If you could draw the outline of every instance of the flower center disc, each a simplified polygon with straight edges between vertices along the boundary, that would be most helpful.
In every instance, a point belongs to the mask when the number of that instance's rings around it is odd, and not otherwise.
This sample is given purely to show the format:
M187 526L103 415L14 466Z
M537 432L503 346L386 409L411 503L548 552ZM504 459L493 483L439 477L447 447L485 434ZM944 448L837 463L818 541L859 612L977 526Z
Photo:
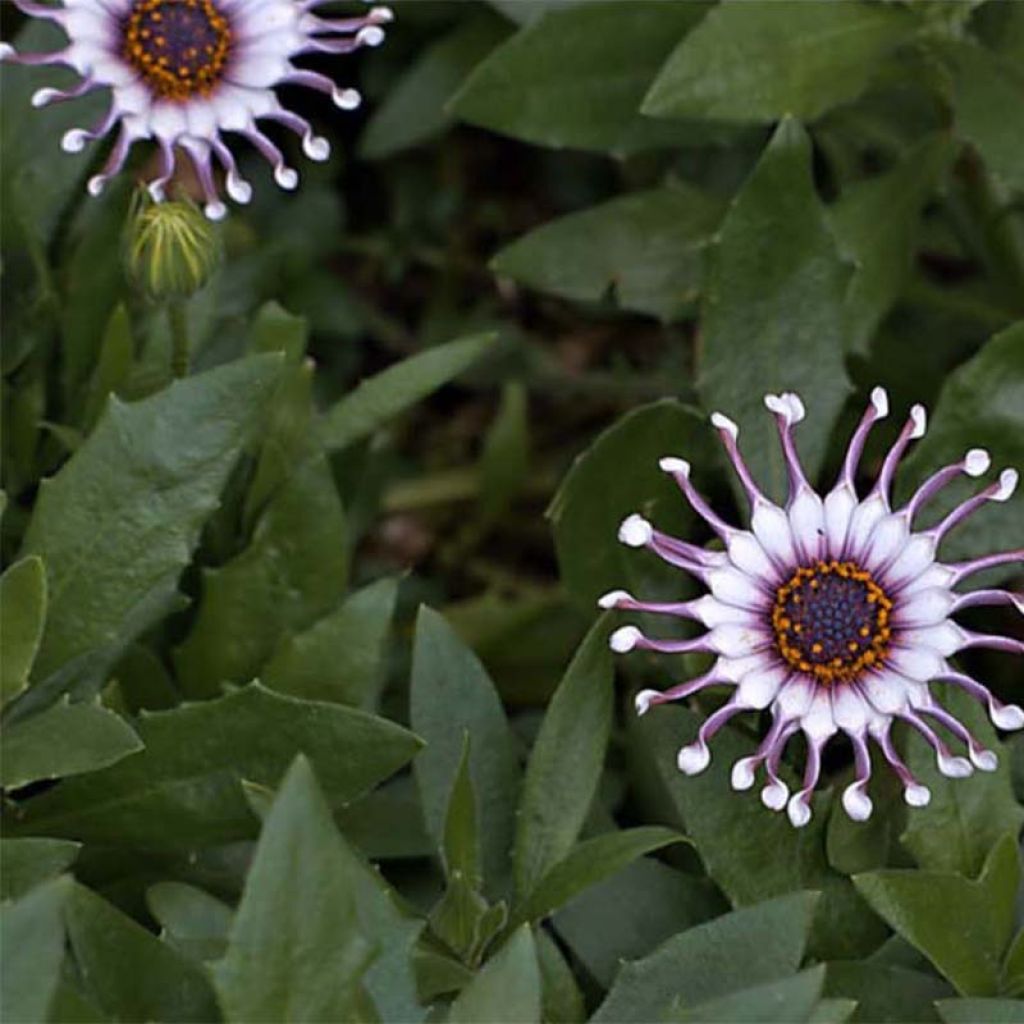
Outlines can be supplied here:
M829 561L798 569L789 580L778 588L771 621L779 654L795 669L814 675L821 683L847 682L856 678L863 669L880 664L885 659L891 634L890 621L892 602L870 574L851 562Z
M123 32L125 57L161 98L183 101L197 94L207 95L219 81L226 65L232 41L229 22L219 11L214 0L136 0L125 20Z

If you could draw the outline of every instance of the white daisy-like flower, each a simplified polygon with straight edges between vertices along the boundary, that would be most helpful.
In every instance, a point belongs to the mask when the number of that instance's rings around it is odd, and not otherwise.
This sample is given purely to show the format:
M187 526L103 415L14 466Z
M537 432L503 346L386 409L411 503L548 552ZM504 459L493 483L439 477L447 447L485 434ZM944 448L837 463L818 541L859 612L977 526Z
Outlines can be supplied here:
M337 86L328 76L294 65L295 58L314 53L343 54L384 41L383 25L393 18L388 7L372 7L362 18L321 17L316 10L329 0L64 0L59 8L30 0L13 0L25 14L55 22L69 38L65 48L48 53L18 54L8 44L0 44L0 59L33 65L65 65L78 73L82 80L69 90L42 88L32 97L34 107L76 98L101 87L111 89L112 105L96 127L68 131L61 142L65 151L74 153L117 129L117 137L104 170L89 180L88 191L97 196L111 178L120 172L135 141L152 139L160 149L160 169L148 187L154 199L160 202L174 172L176 147L190 156L205 196L205 213L214 220L227 214L215 180L214 161L223 166L227 194L239 204L250 201L253 189L241 176L223 134L235 133L250 141L270 163L279 187L295 189L299 178L278 147L256 124L263 119L276 122L300 136L306 156L320 162L330 157L329 141L316 135L307 121L283 107L273 89L284 84L300 85L326 93L340 109L351 110L361 103L358 91Z
M663 458L659 464L724 544L724 551L708 550L661 533L637 514L623 521L618 538L631 547L645 547L702 582L711 593L694 600L669 604L643 602L620 590L601 597L601 607L667 614L699 621L709 630L696 640L653 640L631 625L615 630L609 642L619 654L637 648L667 653L708 652L718 656L708 673L665 691L643 690L636 697L637 713L723 683L734 688L729 700L703 722L695 742L679 750L678 766L686 775L700 773L710 762L709 740L729 719L742 712L770 709L773 724L754 755L737 761L732 770L732 788L749 789L762 765L768 780L760 795L767 808L787 812L797 828L811 820L810 799L820 776L822 747L839 731L850 737L856 774L841 800L851 819L864 820L871 815L869 738L875 741L903 784L906 803L919 807L928 803L931 794L911 773L894 746L890 730L897 719L909 723L935 750L940 772L953 778L996 768L996 757L935 699L928 686L933 680L957 685L986 705L993 724L1007 730L1024 727L1024 709L1000 703L981 683L957 670L948 659L964 649L987 648L1022 654L1024 641L967 630L952 619L962 609L986 605L1012 605L1024 613L1024 594L990 588L958 594L955 587L973 574L995 566L1024 563L1024 548L955 563L939 562L936 551L945 535L988 501L1008 501L1019 477L1012 468L928 529L914 530L914 521L923 505L956 477L984 475L991 463L987 452L975 448L925 481L903 508L892 509L889 488L908 444L925 433L926 411L917 405L885 458L876 483L863 499L855 491L854 478L869 431L888 414L887 392L877 387L851 442L836 486L822 498L810 487L793 440L793 426L804 418L804 406L796 394L768 395L764 402L777 420L789 478L789 497L784 509L770 501L757 486L738 449L738 426L717 412L711 418L751 504L750 530L739 529L721 519L691 485L689 464L680 458ZM807 758L802 787L793 796L777 773L786 743L800 730L806 738ZM967 757L954 755L932 725L943 727L966 746Z

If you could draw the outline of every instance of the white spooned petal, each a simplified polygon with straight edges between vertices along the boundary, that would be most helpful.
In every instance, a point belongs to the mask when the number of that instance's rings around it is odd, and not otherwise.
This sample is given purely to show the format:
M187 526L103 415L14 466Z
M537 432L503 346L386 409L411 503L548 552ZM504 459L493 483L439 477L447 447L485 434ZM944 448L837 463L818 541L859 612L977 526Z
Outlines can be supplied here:
M739 681L737 688L737 700L753 709L761 710L769 706L776 697L791 672L786 666L777 665L767 670L756 670L745 674Z
M775 582L778 578L778 571L756 537L748 531L737 531L729 540L726 547L730 559L737 568L749 576L754 577L766 582Z
M797 555L792 531L788 517L782 509L767 501L758 502L751 519L751 529L763 549L773 560L782 565L792 565L796 563Z
M788 514L794 542L804 560L813 561L823 557L827 548L825 529L824 505L820 497L808 488L802 488L789 507Z
M893 615L893 622L900 627L922 627L936 625L946 620L953 610L956 602L954 593L946 588L929 588L912 593L907 596L897 600Z
M832 558L839 558L843 556L852 518L858 503L856 495L850 485L842 484L832 490L826 497L823 504L824 527L826 535L828 552Z
M771 599L753 578L736 569L726 567L712 569L707 574L707 582L712 595L722 602L753 610L767 609Z
M737 424L719 412L710 417L752 508L749 533L723 520L691 484L689 464L674 458L662 459L661 468L675 476L691 506L727 546L717 561L688 541L665 537L639 516L629 518L619 536L635 546L648 546L706 585L711 594L694 600L646 608L701 620L709 632L695 641L659 641L627 626L612 634L612 646L624 651L636 646L667 653L701 651L718 655L712 670L661 693L643 690L635 697L638 714L668 700L682 700L710 686L732 686L732 696L703 722L695 742L679 750L678 766L686 775L704 771L713 755L708 742L739 711L769 709L772 723L757 752L734 762L729 776L732 789L750 790L761 766L768 778L760 799L769 810L786 811L795 828L809 823L825 746L841 730L853 744L855 778L842 791L842 806L853 820L864 821L871 816L869 739L876 743L903 786L905 800L912 808L927 805L931 793L914 778L891 737L893 720L902 719L933 748L942 774L956 778L996 768L996 756L934 699L928 688L933 679L958 686L984 705L994 724L1003 728L1024 727L1024 709L1002 704L981 684L948 664L946 658L969 645L1016 652L1021 644L1007 637L965 631L950 617L964 609L992 605L1024 607L1024 596L992 588L959 595L952 586L987 567L1024 561L1016 551L948 565L936 561L938 540L985 502L1008 497L1018 479L1014 470L960 505L934 528L914 534L918 512L956 476L976 476L988 469L988 454L978 449L929 477L898 512L889 506L897 468L911 441L924 432L925 410L916 405L884 459L877 483L862 502L853 488L869 432L888 410L888 396L876 388L843 461L839 482L822 501L811 489L790 429L805 415L801 401L789 394L767 396L766 405L775 414L790 484L786 509L771 503L760 490L739 450ZM796 732L804 734L807 750L802 785L795 793L778 777L783 749ZM803 651L821 655L825 641L850 656L809 669ZM645 611L644 603L613 591L600 604ZM934 727L935 723L967 748L967 758L950 750ZM850 637L836 636L836 623L849 623ZM832 562L853 562L853 572ZM875 629L871 651L863 648Z
M901 630L898 639L902 647L927 650L935 652L943 657L950 657L965 646L967 637L963 629L954 622L948 619L938 624Z
M329 140L316 135L304 119L281 107L274 90L283 85L298 85L329 94L342 110L358 106L358 92L340 87L324 74L299 68L293 61L310 53L344 54L360 47L379 45L385 35L381 26L393 18L389 8L375 7L359 18L320 17L315 10L319 0L217 0L216 8L226 21L225 62L206 66L203 92L189 80L178 83L186 98L166 99L166 82L134 59L126 42L126 21L135 0L63 0L49 9L25 4L26 14L56 22L68 37L65 48L47 54L20 55L3 43L4 60L67 66L84 79L66 94L52 89L36 90L36 105L83 95L107 86L114 94L109 114L95 131L72 129L64 134L62 145L67 152L81 152L87 142L119 133L106 167L87 181L90 194L99 195L109 180L123 170L132 145L142 139L155 139L161 146L156 175L144 183L155 202L164 201L173 168L173 151L182 150L192 160L208 217L220 218L227 210L218 193L224 187L231 199L243 203L251 200L251 186L241 178L223 135L228 132L240 132L272 166L275 180L285 190L297 186L298 176L273 142L256 127L256 119L269 116L302 138L302 150L309 159L322 161L330 155ZM129 31L141 33L132 46L164 46L159 36L133 26ZM226 186L219 185L214 171L214 160L224 169ZM183 41L179 38L167 44L172 49Z
M757 613L746 608L726 603L711 595L706 595L692 604L695 613L703 624L710 629L725 624L741 625L751 629L764 629L763 618Z

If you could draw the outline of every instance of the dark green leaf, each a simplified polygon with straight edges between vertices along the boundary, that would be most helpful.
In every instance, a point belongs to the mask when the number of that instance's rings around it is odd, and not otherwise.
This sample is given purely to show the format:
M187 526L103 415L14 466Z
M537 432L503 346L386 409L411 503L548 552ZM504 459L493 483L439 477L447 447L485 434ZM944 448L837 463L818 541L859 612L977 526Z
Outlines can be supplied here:
M935 1011L935 1001L952 993L947 984L935 976L901 968L883 967L868 963L850 961L827 964L826 993L831 996L845 997L856 1001L858 1007L851 1020L865 1024L905 1024L909 1021L920 1022L932 1022L940 1020Z
M461 992L451 1007L448 1017L449 1024L533 1024L540 1021L541 1003L541 981L534 942L529 927L523 924L485 965Z
M587 888L604 880L639 857L672 843L687 841L685 837L669 829L657 826L647 826L603 834L583 841L550 867L537 881L530 891L530 895L516 911L515 920L535 920L545 917L570 901Z
M556 930L601 986L609 987L621 961L641 959L673 935L727 911L727 905L708 879L681 873L652 858L641 858L603 881L588 888L559 911L553 919Z
M117 306L109 317L103 333L95 367L90 376L86 401L82 419L83 427L86 433L90 432L99 418L109 396L118 392L127 381L134 361L134 345L131 322L127 308L122 304Z
M937 871L949 871L973 877L980 871L992 848L1008 830L1018 831L1024 820L1024 809L1016 800L1012 790L1008 752L1002 751L996 772L977 772L968 779L949 779L938 771L934 749L915 732L908 739L907 761L912 771L931 790L932 798L927 807L910 811L901 841L912 853L920 866ZM982 746L999 751L1000 743L983 707L962 690L948 685L941 697L942 704L977 737Z
M603 617L591 630L581 646L550 703L527 766L519 807L515 851L516 890L521 900L528 898L541 878L572 850L599 783L612 722L614 693L612 660L607 644L608 625Z
M326 615L304 632L286 638L261 672L262 681L271 689L294 696L366 707L374 702L398 592L397 580L383 579L352 594L334 611Z
M766 810L755 792L731 792L730 777L732 763L753 753L755 744L727 727L715 737L711 766L699 776L683 777L676 768L676 752L695 737L700 719L686 708L660 708L634 723L631 748L637 761L636 772L651 772L652 786L663 806L672 812L662 816L685 832L693 841L710 876L736 905L752 904L796 888L814 888L823 892L811 944L817 956L857 957L874 948L885 936L884 926L859 898L848 881L829 869L824 853L825 806L820 797L815 805L818 812L806 829L793 829L785 815Z
M38 838L8 839L0 839L0 900L18 899L37 885L62 873L75 861L80 847L78 843L56 839Z
M72 703L65 697L46 710L8 725L0 757L0 780L6 788L16 788L31 782L92 772L113 764L141 749L142 744L138 736L120 716L95 703Z
M473 890L480 886L479 858L479 840L475 799L469 765L470 737L468 731L463 734L463 746L457 770L453 780L445 817L443 847L445 870L450 879L455 874L460 875Z
M73 883L67 877L56 879L35 889L16 902L6 903L0 908L0 946L4 950L0 962L0 1018L11 1024L43 1024L48 1018L48 1010L59 981L61 965L64 958L64 928L62 913Z
M44 482L24 544L25 553L41 554L47 569L49 597L46 627L33 674L40 680L75 658L110 650L117 652L162 613L196 544L203 521L212 512L228 474L280 373L278 357L268 356L247 359L174 384L167 390L130 406L112 399L97 429L57 475Z
M451 108L458 117L529 142L549 146L568 146L622 154L648 147L678 143L678 128L644 121L638 113L641 100L666 56L706 9L702 3L670 4L632 0L585 5L552 11L519 31L478 66L452 101Z
M340 839L308 761L300 755L287 773L263 830L230 935L227 955L214 969L217 991L228 1021L353 1020L359 985L374 950L360 933L352 889Z
M180 882L164 881L151 886L146 893L147 907L162 927L162 938L189 958L199 961L219 960L225 953L233 916L232 908L201 889Z
M459 762L464 732L470 736L470 772L477 803L483 873L488 891L500 892L508 879L513 838L515 803L519 786L519 772L513 740L499 699L487 675L473 653L463 646L442 617L430 608L422 607L417 620L411 686L411 726L428 744L413 765L428 830L441 846L448 798Z
M332 804L342 806L401 768L415 753L420 742L410 733L389 721L337 705L301 701L276 694L254 684L214 701L186 705L171 711L142 715L138 730L147 749L120 764L82 778L71 779L30 802L25 826L37 832L80 838L87 841L179 849L249 837L255 832L255 821L238 785L241 778L274 787L300 749L312 760Z
M857 876L854 883L875 910L885 918L897 932L927 956L962 995L989 996L998 992L1002 959L1011 937L1013 924L1013 903L1020 877L1019 857L1014 837L1008 834L992 851L977 882L958 875L927 871L887 870Z
M451 120L444 106L469 73L508 33L508 25L494 17L478 17L465 21L424 51L393 86L368 123L360 143L360 152L366 159L379 160L431 140L445 129Z
M975 146L992 172L1010 186L1017 189L1024 188L1024 78L1019 64L976 44L964 40L945 44L941 51L952 74L954 123L957 134Z
M30 110L30 98L40 87L65 87L79 80L77 75L50 67L29 68L5 63L0 70L0 87L7 112L0 137L0 148L4 153L2 204L7 213L4 219L4 235L9 231L23 232L34 246L45 246L49 241L63 211L72 197L76 195L94 155L91 147L77 156L61 153L60 139L68 129L87 126L101 116L110 100L99 90L83 101L68 104L56 103L42 110ZM45 52L59 50L67 44L64 34L41 19L31 19L13 41L18 52Z
M21 693L28 686L28 679L39 645L45 621L47 597L45 567L39 557L29 557L10 566L0 577L0 635L3 639L4 650L0 665L0 703L4 704Z
M1024 465L1024 323L1018 323L993 337L975 357L958 368L945 380L928 433L904 467L902 493L937 468L960 460L967 449L979 446L990 450L995 467ZM1006 503L989 503L955 531L941 549L942 560L971 557L1020 546L1020 523L1024 517L1024 493L1019 492ZM945 509L964 493L955 487L934 503L936 509Z
M481 528L489 527L504 514L527 480L529 469L529 438L527 394L521 382L513 381L505 385L497 414L485 438L480 467L481 479Z
M564 957L557 944L542 927L534 933L542 986L542 1020L548 1024L582 1024L587 1017L582 994L578 986L571 967Z
M909 13L897 7L858 2L813 4L780 0L741 2L727 0L714 8L670 56L646 98L642 110L652 116L771 122L790 115L810 121L835 105L855 99L871 80L881 59L913 33L916 23Z
M843 998L828 998L820 1000L809 1018L812 1024L843 1024L852 1018L858 1006L857 1000Z
M115 1019L127 1021L156 1021L208 1023L219 1019L215 998L205 973L175 949L164 943L91 890L76 884L70 893L65 915L71 946L90 995L96 1004Z
M203 590L198 616L186 641L175 651L175 665L183 690L191 697L215 695L222 682L246 682L258 675L280 641L291 631L304 630L337 605L345 590L348 568L344 512L327 460L321 457L305 461L276 493L257 526L251 546L226 565L203 571Z
M410 358L366 380L332 407L326 414L322 429L323 443L329 451L344 448L371 435L389 419L418 402L462 373L475 363L494 342L494 334L480 334L435 347Z
M690 186L675 184L617 198L589 209L549 222L501 250L489 264L495 273L510 276L526 285L576 301L598 302L611 292L619 307L672 321L686 311L698 296L706 246L723 213L721 202Z
M957 999L953 1000L940 1000L936 1004L941 1019L947 1024L1009 1024L1020 1024L1024 1019L1024 1000L998 999Z
M927 140L914 148L896 168L883 175L869 179L846 190L830 211L831 220L844 253L855 267L846 298L846 339L851 351L866 355L879 325L903 288L911 269L922 209L949 164L952 152L947 138L940 136Z
M1006 995L1024 996L1024 928L1023 926L1012 943L1004 961L1002 969L1001 991Z
M787 978L765 983L695 1006L677 1009L669 1014L669 1020L705 1024L799 1024L810 1021L821 994L825 978L825 966L821 965Z
M659 1020L678 996L690 1008L751 986L778 979L794 972L802 959L814 911L817 894L798 892L736 911L676 935L643 960L624 963L611 990L591 1020L621 1024Z
M821 466L831 429L851 388L843 362L844 297L849 279L812 181L810 141L802 126L788 118L780 124L754 172L738 194L724 220L717 244L711 248L703 306L703 350L699 383L706 408L720 410L740 425L744 454L756 478L771 494L783 494L783 459L763 401L765 392L796 391L806 403L808 418L799 442L807 473L813 480Z
M626 547L616 540L619 527L625 516L639 511L657 523L658 528L670 533L674 526L693 522L675 484L657 467L660 457L681 452L699 465L704 454L710 451L707 432L693 411L669 399L635 409L603 433L573 465L547 511L553 527L562 581L576 601L592 608L600 596L612 589L625 588L652 600L651 586L673 587L678 594L680 573L676 570L662 571L651 556Z

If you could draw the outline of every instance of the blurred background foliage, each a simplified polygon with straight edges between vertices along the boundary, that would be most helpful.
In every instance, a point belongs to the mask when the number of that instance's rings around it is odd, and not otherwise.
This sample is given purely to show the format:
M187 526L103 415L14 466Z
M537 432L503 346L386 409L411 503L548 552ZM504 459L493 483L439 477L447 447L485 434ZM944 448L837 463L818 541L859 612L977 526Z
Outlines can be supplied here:
M660 711L638 726L613 697L602 621L567 666L593 622L596 596L615 586L678 598L688 585L614 540L620 518L639 509L666 528L704 539L655 464L664 453L685 455L717 507L734 514L731 485L704 419L717 408L739 421L751 466L776 494L782 473L761 399L766 390L797 389L809 406L799 441L810 471L828 482L873 384L887 386L897 415L919 400L934 416L900 486L980 444L1002 465L1024 466L1024 4L996 0L725 3L565 0L405 0L384 48L322 67L367 97L355 117L301 96L296 107L337 144L326 166L304 164L301 190L284 195L253 160L256 200L220 228L221 269L188 306L193 376L171 387L171 341L163 314L124 277L121 237L134 186L131 173L99 201L83 198L83 181L98 154L60 155L56 139L103 99L33 112L28 97L55 72L2 67L3 357L4 623L24 641L5 672L7 812L14 920L64 920L75 957L57 957L39 1018L152 1019L283 1019L295 952L347 936L323 963L337 990L306 989L298 1017L421 1020L414 993L453 1020L577 1019L750 1019L751 1007L778 999L786 1020L998 1019L1024 987L1016 892L1024 746L1006 746L999 773L947 785L912 742L907 753L937 797L911 818L882 779L871 824L854 827L822 797L805 834L728 790L726 766L752 742L754 722L724 734L709 775L682 783L673 753L695 728L692 710ZM981 513L950 542L952 557L1021 546L1021 498ZM1019 699L1020 675L1007 655L974 653L965 661L1006 700ZM47 49L57 37L3 4L5 38ZM636 658L622 690L680 676L679 661ZM245 953L279 917L284 938L258 965ZM144 997L108 976L130 963L153 983ZM888 869L914 867L930 888L924 901ZM977 926L978 963L957 952L960 932ZM326 920L303 877L337 894ZM984 610L976 621L1017 630L1013 611ZM60 874L76 859L77 884L26 885ZM878 431L864 463L869 476L889 436ZM850 758L839 748L829 766L840 781Z

